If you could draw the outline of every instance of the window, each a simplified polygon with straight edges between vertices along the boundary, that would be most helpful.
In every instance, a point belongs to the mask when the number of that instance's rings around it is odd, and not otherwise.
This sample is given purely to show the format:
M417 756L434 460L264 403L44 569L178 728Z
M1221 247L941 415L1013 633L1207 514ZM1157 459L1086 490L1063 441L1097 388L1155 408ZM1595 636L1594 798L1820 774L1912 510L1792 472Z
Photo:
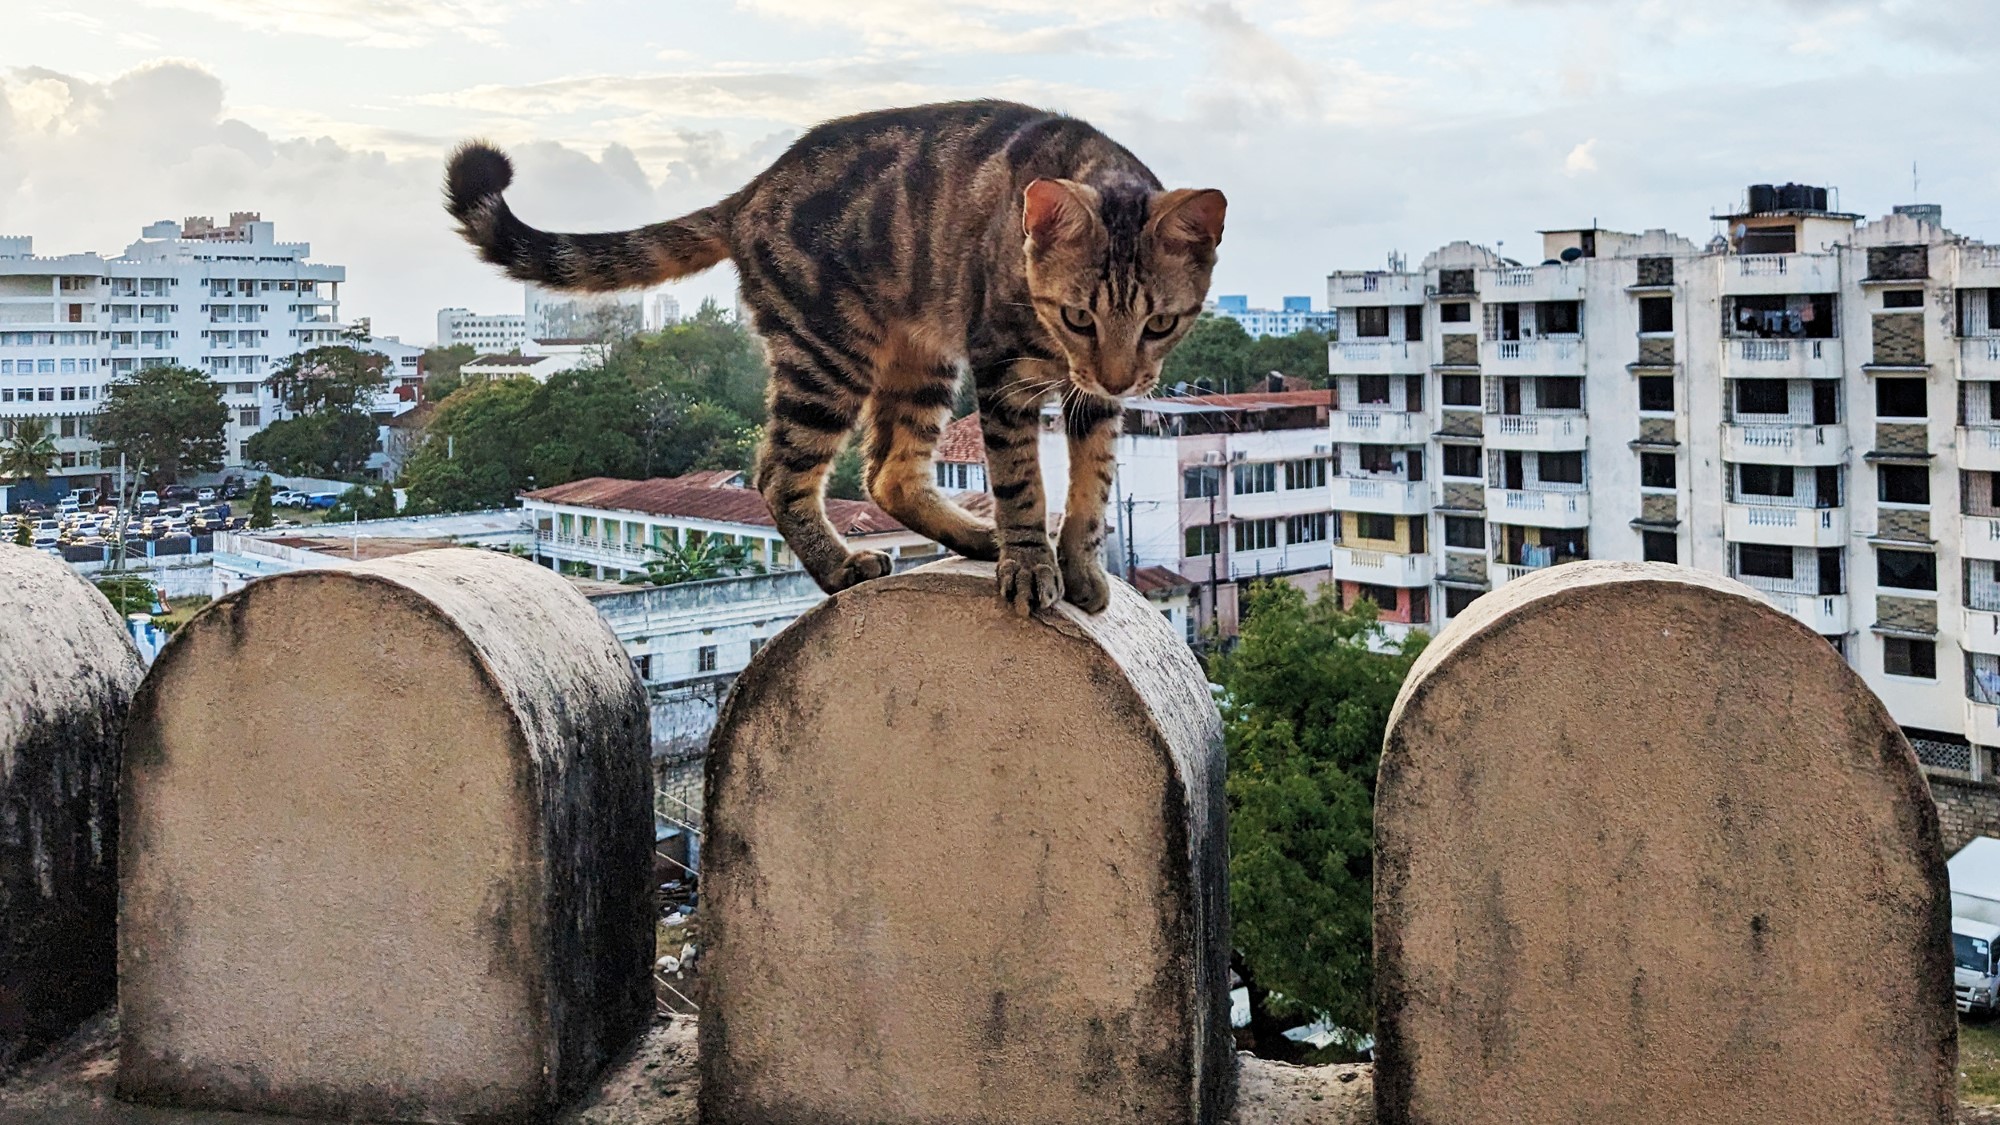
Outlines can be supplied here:
M1639 300L1639 332L1644 333L1670 333L1674 330L1673 297L1644 297Z
M1768 379L1743 379L1735 381L1735 410L1737 414L1749 414L1784 415L1790 412L1788 385L1785 381Z
M749 642L749 655L753 660L767 642L768 638L752 638Z
M1184 469L1184 479L1183 498L1192 499L1213 497L1219 495L1220 467L1208 466L1197 466Z
M1672 376L1642 376L1638 378L1640 407L1641 412L1672 412L1675 408L1673 380Z
M1448 586L1445 590L1445 610L1447 618L1454 618L1465 612L1480 595L1483 591Z
M1404 320L1405 339L1409 341L1421 341L1423 337L1423 306L1405 306L1403 310Z
M1390 401L1390 380L1388 376L1373 376L1365 375L1357 378L1357 403L1368 405L1387 405Z
M1878 585L1891 588L1933 591L1937 589L1936 556L1928 552L1888 549L1877 549Z
M1289 461L1285 463L1285 489L1292 490L1325 487L1327 483L1327 462L1323 459L1310 459Z
M1485 545L1484 522L1478 518L1446 516L1443 520L1445 546L1449 548L1484 549Z
M65 417L60 419L59 436L66 438L74 438L78 436L77 429L77 419L73 417Z
M1440 322L1445 323L1469 323L1471 319L1470 311L1471 307L1469 303L1461 302L1440 304Z
M1579 378L1543 377L1537 381L1537 407L1544 410L1582 410L1582 388L1583 380Z
M1537 311L1537 327L1542 335L1573 335L1580 332L1580 301L1546 301L1539 303Z
M1925 380L1918 378L1877 378L1876 383L1876 414L1882 417L1927 418L1927 389Z
M239 426L255 428L261 424L261 408L253 408L239 409Z
M1395 472L1397 468L1391 446L1376 444L1363 444L1358 447L1358 465L1364 472L1380 474Z
M1776 497L1790 497L1794 495L1794 472L1790 466L1780 466L1753 464L1743 464L1738 467L1739 492L1747 496Z
M1446 444L1441 447L1443 454L1443 476L1450 477L1478 479L1482 477L1481 450L1479 446Z
M717 667L717 646L711 645L698 647L697 654L697 670L704 672L714 671Z
M1930 501L1929 472L1925 466L1880 465L1878 469L1878 497L1881 502L1901 504L1928 505Z
M1234 549L1239 552L1271 549L1278 546L1278 522L1276 518L1238 522L1234 528Z
M1567 452L1557 453L1545 452L1537 455L1539 480L1545 483L1580 484L1584 483L1583 453L1579 452Z
M65 386L60 388L60 401L75 401L76 397L75 388L72 386Z
M1883 637L1884 672L1891 675L1936 680L1935 643L1931 641L1897 637Z
M1478 407L1482 405L1479 376L1470 375L1444 375L1442 379L1442 400L1444 405ZM1995 382L1995 386L2000 388L2000 382Z
M1737 549L1737 577L1761 577L1788 581L1794 579L1794 550L1790 547L1783 547L1748 544L1738 544Z
M1386 514L1364 513L1356 513L1356 538L1381 541L1393 541L1396 537L1395 517Z
M1888 290L1883 293L1883 309L1909 308L1921 308L1923 304L1923 289L1906 289L1904 290Z
M1678 563L1678 541L1675 533L1660 531L1643 531L1642 536L1642 559L1647 562Z
M55 400L55 389L51 387L43 387L37 389L37 401L46 402L50 402Z
M1677 487L1675 458L1673 454L1665 453L1640 453L1641 488L1673 489Z
M1197 557L1215 555L1219 549L1219 537L1217 525L1200 525L1187 528L1184 534L1184 557Z
M1234 466L1233 491L1237 496L1276 491L1276 462L1253 463Z
M1289 517L1287 521L1286 537L1288 543L1304 543L1324 541L1328 536L1327 513L1314 513L1312 514Z
M1385 305L1376 307L1363 307L1355 309L1357 326L1356 333L1357 337L1387 337L1389 333L1389 320L1388 309Z
M639 678L643 681L651 681L652 659L651 654L637 656L632 659Z

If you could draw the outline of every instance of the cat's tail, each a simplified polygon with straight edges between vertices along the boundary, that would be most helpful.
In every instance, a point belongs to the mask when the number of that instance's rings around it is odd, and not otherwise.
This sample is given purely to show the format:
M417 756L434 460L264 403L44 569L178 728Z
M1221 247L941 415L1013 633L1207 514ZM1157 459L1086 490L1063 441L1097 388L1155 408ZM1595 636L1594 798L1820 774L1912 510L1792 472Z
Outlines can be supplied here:
M478 249L481 259L499 266L515 279L563 290L602 291L642 287L686 276L714 266L729 257L723 205L706 208L682 217L628 231L600 233L552 233L533 228L515 217L501 195L512 179L512 165L504 154L484 142L470 141L457 148L449 159L445 187L447 211L458 221L460 233Z

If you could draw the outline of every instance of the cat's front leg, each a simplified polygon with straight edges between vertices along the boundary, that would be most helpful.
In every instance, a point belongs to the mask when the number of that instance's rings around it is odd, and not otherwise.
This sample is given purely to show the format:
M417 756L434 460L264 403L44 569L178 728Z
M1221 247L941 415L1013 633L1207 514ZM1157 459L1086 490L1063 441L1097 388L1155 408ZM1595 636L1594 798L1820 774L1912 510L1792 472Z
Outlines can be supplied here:
M1000 600L1022 617L1051 607L1063 598L1062 576L1049 538L1038 451L1040 406L1062 373L1041 362L1020 361L1007 374L990 382L980 379L977 388L989 483L995 502L995 521L999 555L996 570Z
M1073 392L1064 401L1064 420L1069 449L1070 473L1064 519L1057 546L1066 599L1089 613L1102 612L1110 597L1109 579L1100 561L1106 533L1106 511L1115 469L1115 443L1121 428L1123 405L1120 400Z

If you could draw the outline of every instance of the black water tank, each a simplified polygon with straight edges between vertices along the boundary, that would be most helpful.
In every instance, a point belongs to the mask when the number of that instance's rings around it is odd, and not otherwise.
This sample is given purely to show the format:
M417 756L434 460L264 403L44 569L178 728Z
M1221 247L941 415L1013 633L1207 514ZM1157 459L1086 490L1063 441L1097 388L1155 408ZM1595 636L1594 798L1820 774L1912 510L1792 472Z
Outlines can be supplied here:
M1823 187L1813 187L1812 192L1812 209L1819 211L1826 211L1828 207L1828 189Z
M1808 208L1810 202L1808 190L1802 185L1794 183L1787 183L1777 188L1778 200L1778 208L1782 210L1796 210Z
M1748 209L1750 213L1760 213L1776 210L1776 190L1771 184L1754 184L1748 188Z

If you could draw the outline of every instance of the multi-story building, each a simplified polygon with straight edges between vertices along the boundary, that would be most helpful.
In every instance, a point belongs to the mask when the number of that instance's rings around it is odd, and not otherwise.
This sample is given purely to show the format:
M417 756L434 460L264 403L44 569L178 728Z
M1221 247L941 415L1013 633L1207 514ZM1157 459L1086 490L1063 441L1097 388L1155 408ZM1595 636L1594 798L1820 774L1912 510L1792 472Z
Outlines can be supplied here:
M1291 335L1309 329L1331 334L1334 316L1331 311L1315 312L1312 308L1312 298L1308 296L1283 296L1280 309L1251 308L1246 295L1222 295L1214 299L1212 310L1215 314L1236 320L1251 337Z
M33 416L53 420L61 463L46 489L17 481L13 498L106 483L116 460L105 458L90 431L109 381L142 368L171 364L206 371L222 386L230 416L225 435L227 461L239 464L246 439L270 420L276 405L262 385L272 368L297 351L342 340L337 303L345 267L308 262L309 244L276 242L273 224L239 211L222 227L203 217L153 223L118 257L81 253L50 257L35 256L31 237L0 237L0 440L10 435L14 420Z
M525 334L530 338L579 338L602 341L633 335L645 329L645 295L643 291L633 290L605 293L580 293L546 288L530 283L524 285Z
M436 340L438 348L467 344L481 354L502 354L518 350L529 338L527 316L520 314L477 314L463 308L448 308L438 311L437 318Z
M1544 566L1584 558L1674 561L1740 579L1829 641L1880 695L1931 766L1990 777L2000 748L2000 295L2000 249L1951 234L1935 207L1907 207L1873 222L1830 208L1825 188L1756 186L1704 245L1663 232L1543 231L1543 262L1525 265L1461 241L1435 251L1414 271L1336 271L1328 280L1339 333L1329 352L1335 387L1335 574L1349 597L1414 608L1427 600L1433 620L1449 620L1482 593Z

